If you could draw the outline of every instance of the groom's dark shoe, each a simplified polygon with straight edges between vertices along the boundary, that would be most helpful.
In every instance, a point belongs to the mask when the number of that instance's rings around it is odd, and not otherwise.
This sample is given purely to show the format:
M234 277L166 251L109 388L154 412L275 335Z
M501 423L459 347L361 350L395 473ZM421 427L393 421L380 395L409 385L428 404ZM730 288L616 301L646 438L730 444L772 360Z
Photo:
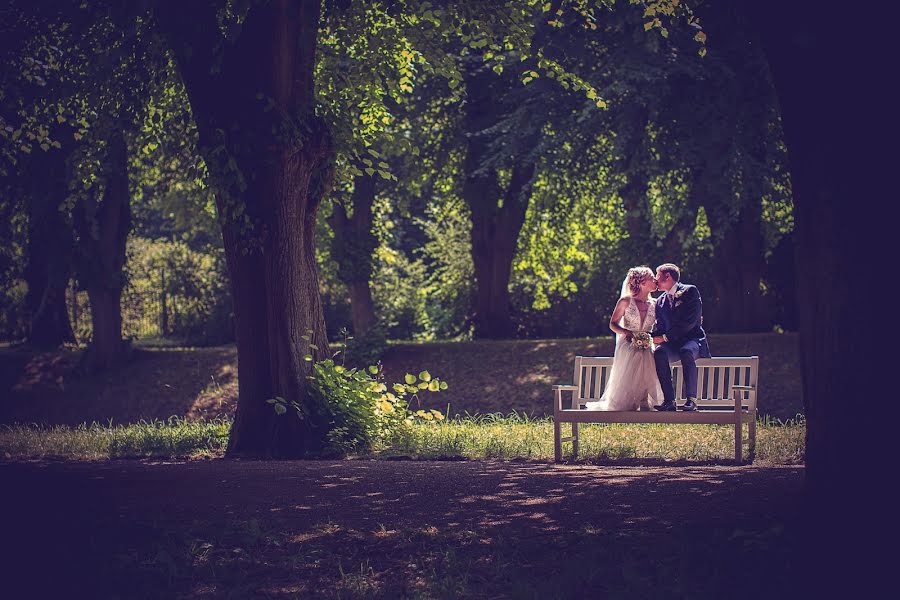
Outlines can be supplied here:
M659 405L655 405L654 408L658 411L677 411L677 406L674 400L670 401L668 400L663 402L663 404Z
M682 412L683 411L689 412L697 410L697 406L693 398L689 398L681 408Z

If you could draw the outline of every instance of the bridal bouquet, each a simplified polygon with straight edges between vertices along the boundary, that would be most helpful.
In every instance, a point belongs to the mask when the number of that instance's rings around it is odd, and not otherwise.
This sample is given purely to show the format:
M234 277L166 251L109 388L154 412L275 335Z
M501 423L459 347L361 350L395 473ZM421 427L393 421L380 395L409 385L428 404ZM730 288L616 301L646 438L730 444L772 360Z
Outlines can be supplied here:
M645 350L650 349L652 339L649 333L641 331L643 332L635 332L632 337L631 345L634 349Z

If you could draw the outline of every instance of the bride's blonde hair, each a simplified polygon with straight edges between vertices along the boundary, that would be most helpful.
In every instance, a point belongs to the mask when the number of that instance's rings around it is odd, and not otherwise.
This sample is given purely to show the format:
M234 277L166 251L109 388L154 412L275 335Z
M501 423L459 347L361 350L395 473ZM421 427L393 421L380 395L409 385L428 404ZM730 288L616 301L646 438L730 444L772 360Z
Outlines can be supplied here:
M627 277L627 286L630 296L637 296L640 292L642 284L648 279L654 278L654 273L648 266L641 266L629 269Z

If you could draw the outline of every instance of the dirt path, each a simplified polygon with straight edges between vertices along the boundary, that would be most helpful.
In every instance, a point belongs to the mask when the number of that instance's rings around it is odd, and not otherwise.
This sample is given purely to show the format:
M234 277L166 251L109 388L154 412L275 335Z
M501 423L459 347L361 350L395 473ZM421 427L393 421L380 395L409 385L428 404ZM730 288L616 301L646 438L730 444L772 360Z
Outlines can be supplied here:
M1 510L5 521L3 546L13 554L2 563L32 598L51 592L79 590L79 596L136 598L143 597L419 597L644 597L665 591L666 597L780 597L791 577L793 543L789 525L797 512L804 469L797 467L640 467L566 466L513 462L312 461L270 462L213 460L192 462L0 463Z

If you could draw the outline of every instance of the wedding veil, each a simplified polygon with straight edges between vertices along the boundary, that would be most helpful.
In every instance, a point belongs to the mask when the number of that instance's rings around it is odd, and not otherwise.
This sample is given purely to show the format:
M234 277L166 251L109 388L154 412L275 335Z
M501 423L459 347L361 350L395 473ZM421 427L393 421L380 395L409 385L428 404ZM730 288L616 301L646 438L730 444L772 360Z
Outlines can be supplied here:
M629 284L629 275L627 272L621 287L620 298L631 297L631 294ZM624 328L624 314L617 323L620 327ZM616 339L617 345L624 336L620 333L616 333Z

